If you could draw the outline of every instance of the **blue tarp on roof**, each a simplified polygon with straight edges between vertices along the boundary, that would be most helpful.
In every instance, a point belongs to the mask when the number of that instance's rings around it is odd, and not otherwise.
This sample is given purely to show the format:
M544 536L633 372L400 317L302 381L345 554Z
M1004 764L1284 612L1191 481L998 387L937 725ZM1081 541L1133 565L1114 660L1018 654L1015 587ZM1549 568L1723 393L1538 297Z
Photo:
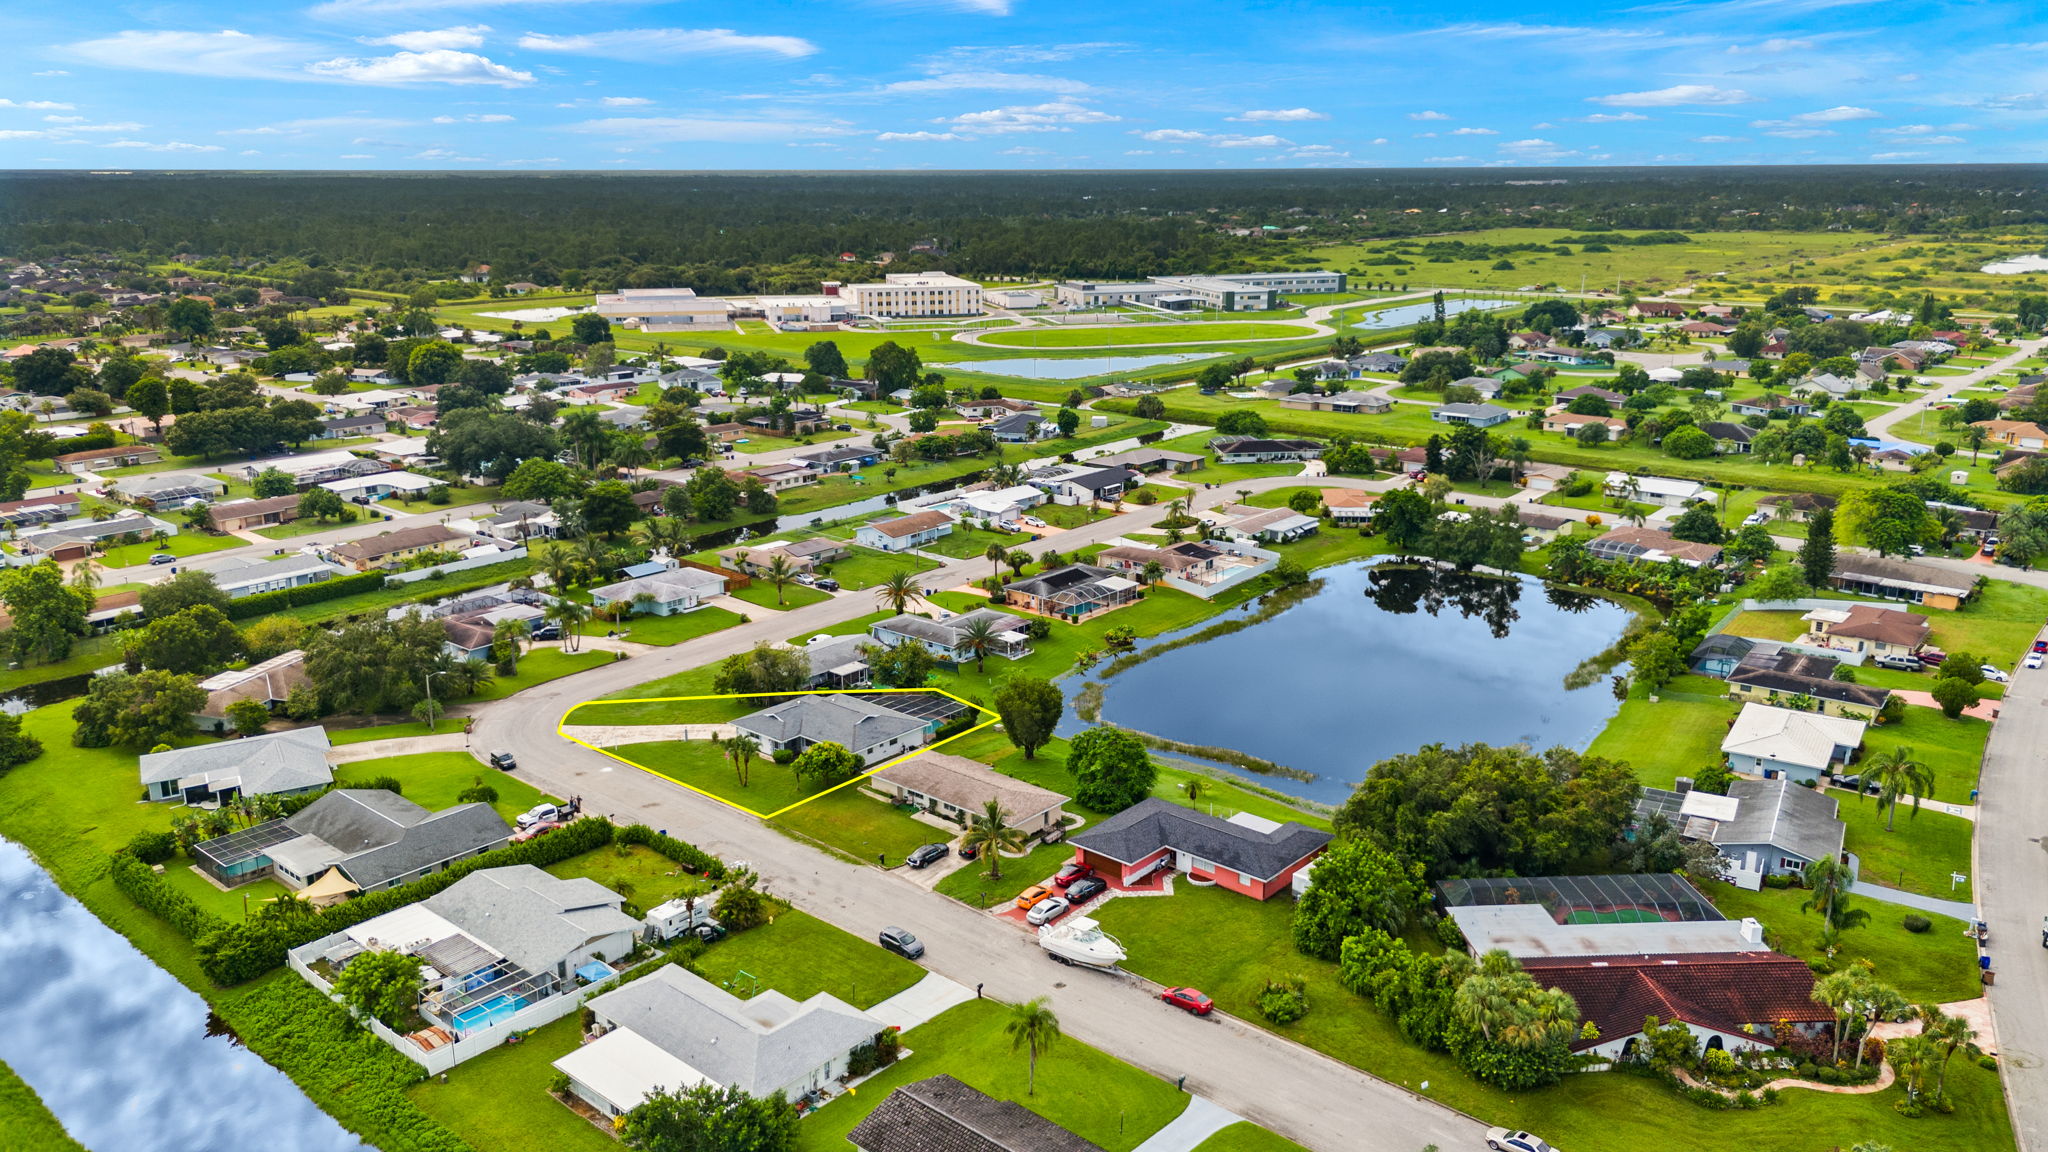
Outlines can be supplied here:
M668 566L656 561L648 561L628 566L622 569L623 576L628 579L636 579L661 573L669 570Z

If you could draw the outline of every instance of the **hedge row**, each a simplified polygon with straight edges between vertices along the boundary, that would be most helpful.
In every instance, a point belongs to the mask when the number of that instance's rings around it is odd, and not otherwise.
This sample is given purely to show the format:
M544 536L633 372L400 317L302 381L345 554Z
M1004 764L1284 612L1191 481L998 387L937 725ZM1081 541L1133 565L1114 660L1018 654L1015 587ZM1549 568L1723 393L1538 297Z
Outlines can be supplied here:
M418 881L358 897L317 914L285 921L246 921L194 939L202 971L215 983L226 986L244 983L285 964L288 951L371 918L435 895L476 869L526 864L542 868L613 842L614 828L608 821L588 817L554 833L464 860Z
M269 614L290 608L382 589L388 576L382 572L370 572L337 577L311 584L252 595L230 601L225 614L231 619L242 619Z
M115 854L110 861L110 875L116 887L143 909L161 918L189 938L197 940L227 927L224 921L202 909L187 897L174 889L147 864L131 855Z
M615 837L618 843L644 846L700 875L707 875L714 880L723 880L725 873L725 866L722 861L691 844L656 831L643 824L633 824L618 830Z

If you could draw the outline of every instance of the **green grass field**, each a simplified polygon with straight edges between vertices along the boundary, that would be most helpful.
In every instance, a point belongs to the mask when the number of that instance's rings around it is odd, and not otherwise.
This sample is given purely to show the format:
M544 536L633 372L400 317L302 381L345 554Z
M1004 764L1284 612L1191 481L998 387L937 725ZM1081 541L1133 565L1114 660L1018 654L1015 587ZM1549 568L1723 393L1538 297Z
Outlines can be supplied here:
M607 887L642 909L651 909L669 900L708 891L711 883L681 868L676 862L638 845L612 844L548 866L547 871L560 878L589 878Z
M659 646L671 646L737 625L740 621L739 614L716 606L706 606L690 612L666 616L647 614L632 616L620 624L611 624L600 621L587 622L579 630L582 635L599 636L624 628L624 638L631 642Z
M1692 776L1721 760L1720 745L1726 735L1728 723L1738 711L1737 705L1723 700L1699 701L1664 698L1652 703L1639 685L1588 749L1591 754L1626 761L1634 767L1638 779L1647 786L1671 788L1675 776Z
M1241 1121L1223 1128L1196 1146L1192 1152L1308 1152L1302 1146L1248 1121Z
M1858 856L1861 866L1859 885L1878 884L1933 897L1966 901L1972 898L1971 844L1974 826L1969 820L1924 808L1916 814L1909 804L1901 804L1887 831L1885 814L1878 813L1876 798L1837 790L1828 793L1838 799L1838 813L1846 826L1845 850ZM1952 873L1967 877L1961 884L1951 884Z
M830 594L815 588L792 582L779 590L765 582L757 581L746 588L733 591L728 594L734 598L773 611L783 611L830 599Z
M122 568L145 564L157 553L165 553L178 558L197 556L226 549L244 546L246 542L232 535L215 536L204 532L182 531L178 535L156 542L143 542L112 547L100 554L97 562L108 568Z
M734 934L707 949L694 965L698 974L747 998L757 989L773 989L799 1001L826 991L864 1010L917 983L926 974L921 967L882 949L875 941L858 938L801 911L786 910L763 926Z
M57 1117L50 1112L31 1087L4 1063L0 1063L0 1130L6 1131L5 1148L42 1152L85 1152L84 1147L70 1137Z
M1964 922L1947 916L1929 915L1933 925L1926 933L1907 933L1900 921L1913 910L1858 896L1851 890L1852 906L1870 913L1869 923L1843 932L1837 964L1868 960L1874 975L1915 1001L1945 1003L1981 996L1974 942L1963 935ZM1714 881L1699 885L1729 919L1754 918L1765 926L1767 943L1775 940L1776 951L1806 959L1821 957L1819 914L1799 910L1808 894L1799 889L1748 891Z

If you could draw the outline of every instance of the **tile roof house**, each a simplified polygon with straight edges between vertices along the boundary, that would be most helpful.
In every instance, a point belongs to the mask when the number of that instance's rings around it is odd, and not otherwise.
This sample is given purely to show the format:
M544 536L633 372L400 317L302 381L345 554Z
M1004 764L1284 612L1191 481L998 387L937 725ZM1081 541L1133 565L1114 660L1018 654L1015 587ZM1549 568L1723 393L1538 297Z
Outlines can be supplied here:
M846 1139L860 1152L1103 1152L1097 1145L1014 1102L988 1096L949 1075L942 1074L898 1087L852 1129Z
M1538 984L1568 992L1579 1007L1581 1017L1595 1026L1598 1038L1573 1040L1573 1052L1615 1058L1631 1055L1640 1044L1646 1016L1682 1021L1710 1048L1763 1049L1790 1038L1773 1036L1780 1023L1788 1024L1796 1035L1810 1038L1826 1035L1833 1026L1833 1011L1812 1001L1814 976L1804 961L1772 952L1761 951L1681 957L1631 956L1526 960L1524 968Z
M1801 618L1808 622L1807 643L1838 650L1878 655L1895 654L1914 655L1927 644L1932 625L1927 617L1904 611L1859 604L1840 608L1820 608L1808 612Z
M981 814L991 799L1001 804L1009 824L1033 835L1060 827L1067 796L994 771L976 760L937 752L926 752L881 770L869 779L868 787L893 796L898 803L912 803L937 816L962 820Z
M736 1086L750 1095L801 1095L826 1087L846 1073L851 1052L872 1043L885 1028L881 1021L823 991L801 1002L769 988L743 1000L682 967L668 964L644 978L603 993L587 1003L599 1037L554 1062L570 1080L570 1091L607 1117L632 1111L655 1089L682 1090L705 1084Z
M149 801L182 800L188 804L243 795L289 795L325 787L334 781L325 757L329 743L325 729L318 726L271 733L230 741L145 754L139 760L140 780Z
M1354 488L1325 488L1318 490L1325 509L1334 523L1341 525L1353 525L1366 523L1372 519L1378 498L1376 493Z
M882 645L892 645L906 641L920 643L943 660L956 664L975 659L974 654L965 647L964 635L977 619L986 619L996 631L999 643L989 654L1015 659L1031 654L1028 639L1024 633L1025 622L1017 616L987 608L938 619L906 614L870 625L869 635Z
M1616 438L1628 431L1627 421L1610 416L1586 415L1559 410L1542 416L1541 430L1575 436L1582 427L1596 424L1607 428L1610 438Z
M915 549L951 533L956 520L947 513L935 510L926 510L887 520L860 525L855 531L855 542L863 546L891 552Z
M1794 710L1750 702L1745 704L1719 747L1733 771L1770 778L1786 776L1794 780L1817 780L1837 764L1849 764L1862 744L1867 725L1864 721Z
M369 892L417 880L452 863L506 845L512 830L487 803L462 803L437 813L388 790L343 788L330 791L294 815L196 845L192 855L202 870L230 887L272 875L287 888L297 892L337 867L355 891Z
M1162 869L1176 869L1262 901L1290 888L1294 875L1321 853L1332 839L1331 834L1294 822L1278 823L1242 813L1227 820L1157 798L1148 798L1070 837L1076 848L1076 860L1128 885Z
M916 749L925 743L937 724L855 695L834 694L798 696L733 721L734 729L759 739L764 756L786 749L799 754L817 743L834 742L858 755L866 765Z

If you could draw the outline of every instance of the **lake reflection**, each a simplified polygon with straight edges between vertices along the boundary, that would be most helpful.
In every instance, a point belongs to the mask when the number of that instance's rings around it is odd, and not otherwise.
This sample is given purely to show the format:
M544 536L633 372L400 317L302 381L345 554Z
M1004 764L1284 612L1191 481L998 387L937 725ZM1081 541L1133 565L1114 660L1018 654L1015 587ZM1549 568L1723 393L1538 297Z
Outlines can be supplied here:
M1194 744L1232 748L1318 775L1312 782L1271 781L1286 791L1323 801L1340 802L1375 761L1431 743L1528 743L1540 749L1560 744L1583 748L1617 708L1603 678L1589 688L1565 690L1564 676L1619 637L1630 615L1609 601L1543 585L1532 578L1503 579L1417 567L1350 565L1323 570L1324 589L1269 620L1215 639L1171 651L1108 680L1102 716L1108 721Z
M0 1000L0 1058L33 1088L75 1139L97 1152L249 1152L274 1148L300 1152L356 1152L367 1147L314 1105L287 1077L233 1041L202 1000L64 893L19 845L0 838L0 968L9 983Z

